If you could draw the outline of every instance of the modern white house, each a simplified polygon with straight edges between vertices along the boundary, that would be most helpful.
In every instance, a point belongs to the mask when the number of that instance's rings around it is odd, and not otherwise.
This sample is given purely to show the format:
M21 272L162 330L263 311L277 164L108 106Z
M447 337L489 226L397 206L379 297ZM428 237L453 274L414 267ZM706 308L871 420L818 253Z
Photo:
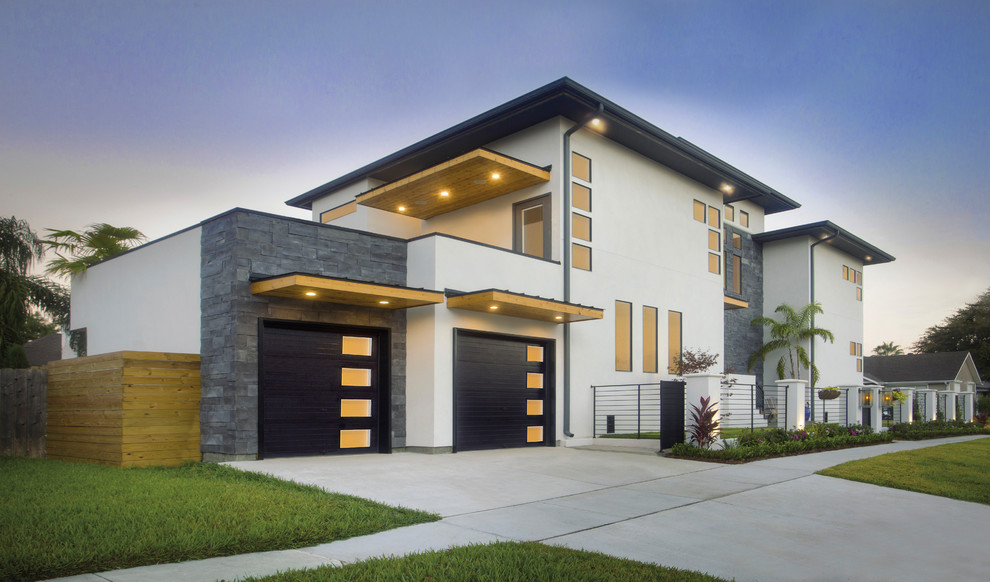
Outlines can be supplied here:
M588 441L595 432L593 386L673 381L672 362L688 347L718 354L718 368L745 373L749 356L763 343L763 331L749 323L781 302L822 302L826 312L818 324L836 332L837 344L814 347L824 383L862 386L862 268L894 258L829 222L764 233L764 216L798 208L796 202L750 176L565 77L289 200L288 205L313 211L311 222L237 208L97 265L72 280L72 323L86 332L89 354L128 350L198 353L202 357L201 442L205 460L251 459L266 456L408 451L443 452L499 447L550 446ZM772 381L758 368L749 381Z

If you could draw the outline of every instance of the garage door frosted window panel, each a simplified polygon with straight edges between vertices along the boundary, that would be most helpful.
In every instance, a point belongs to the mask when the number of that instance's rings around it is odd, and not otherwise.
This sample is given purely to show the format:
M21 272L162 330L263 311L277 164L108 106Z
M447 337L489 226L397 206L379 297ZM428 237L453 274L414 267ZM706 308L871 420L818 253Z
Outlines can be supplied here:
M372 338L362 337L344 336L342 339L342 355L372 356Z
M341 385L345 387L371 387L371 369L349 368L341 368Z

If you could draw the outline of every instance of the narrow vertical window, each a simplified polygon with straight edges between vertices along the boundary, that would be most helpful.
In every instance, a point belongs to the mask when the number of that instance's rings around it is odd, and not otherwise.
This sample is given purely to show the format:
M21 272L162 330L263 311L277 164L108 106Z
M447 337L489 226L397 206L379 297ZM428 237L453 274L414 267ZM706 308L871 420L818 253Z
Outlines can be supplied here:
M632 303L617 300L615 303L616 322L615 320L615 367L616 371L632 371Z
M735 294L742 294L742 258L738 255L732 255L733 286L732 289Z
M654 307L644 306L643 309L643 371L646 373L658 373L658 368L657 332L658 316L658 309Z
M842 271L843 275L843 279L848 281L850 279L849 274L849 267L844 265L843 264Z
M574 238L576 238L587 241L592 241L591 226L591 218L575 212L572 212L572 230Z
M862 359L858 359L856 360L857 364L857 372L862 372L863 370L863 363Z
M698 200L694 200L693 206L694 210L694 220L705 223L706 205Z
M714 228L720 228L720 212L717 208L713 207L708 207L708 225Z
M572 176L587 182L591 182L591 159L576 153L572 153Z
M721 274L721 263L719 255L713 253L709 253L709 272L713 274Z
M682 313L674 311L668 311L668 372L672 374L676 373L676 362L680 359L682 351Z
M592 271L592 250L590 247L582 245L576 243L572 243L572 265L574 268L588 271Z
M721 239L719 231L709 230L709 238L708 245L710 250L715 251L720 251L720 245Z
M732 244L733 248L741 250L742 248L742 236L733 232L732 237Z
M853 356L857 355L856 348L856 342L850 342L850 355L854 355Z
M744 227L750 227L749 217L749 213L740 210L739 215L739 224Z
M856 289L856 297L857 301L862 301L863 297L862 288L858 287Z
M724 210L725 221L735 222L735 216L734 207L730 205L725 205Z
M514 205L514 250L525 254L542 258L549 258L551 245L550 226L550 195L546 195L519 203Z
M592 210L592 194L591 189L582 185L576 183L572 183L572 203L575 208L589 212Z

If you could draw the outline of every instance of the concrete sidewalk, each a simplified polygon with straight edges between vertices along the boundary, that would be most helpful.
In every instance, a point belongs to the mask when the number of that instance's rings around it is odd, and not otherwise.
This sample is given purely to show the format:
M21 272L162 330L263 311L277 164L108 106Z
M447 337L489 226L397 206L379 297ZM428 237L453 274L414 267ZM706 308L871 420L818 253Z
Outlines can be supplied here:
M547 448L486 451L433 456L404 453L388 455L278 459L230 464L387 503L440 513L443 520L297 550L278 551L144 567L60 579L77 581L207 581L265 575L282 570L352 562L368 558L505 540L536 541L705 572L738 580L882 580L983 579L990 567L981 533L990 519L989 506L813 475L815 471L850 460L983 437L962 437L918 442L905 442L774 459L741 465L723 465L606 451Z

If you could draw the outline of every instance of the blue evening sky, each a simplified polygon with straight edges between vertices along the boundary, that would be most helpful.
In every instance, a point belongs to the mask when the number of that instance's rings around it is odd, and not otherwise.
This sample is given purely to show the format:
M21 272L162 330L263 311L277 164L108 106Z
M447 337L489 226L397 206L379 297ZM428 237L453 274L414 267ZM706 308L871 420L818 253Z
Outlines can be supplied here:
M801 203L804 208L769 218L768 229L829 219L897 257L897 262L865 269L866 350L889 339L907 348L928 328L990 286L990 1L724 1L546 2L198 1L0 0L0 213L26 219L36 228L80 228L95 222L134 226L154 239L236 206L305 217L309 214L284 206L285 200L560 77L570 77L675 135L680 135Z

